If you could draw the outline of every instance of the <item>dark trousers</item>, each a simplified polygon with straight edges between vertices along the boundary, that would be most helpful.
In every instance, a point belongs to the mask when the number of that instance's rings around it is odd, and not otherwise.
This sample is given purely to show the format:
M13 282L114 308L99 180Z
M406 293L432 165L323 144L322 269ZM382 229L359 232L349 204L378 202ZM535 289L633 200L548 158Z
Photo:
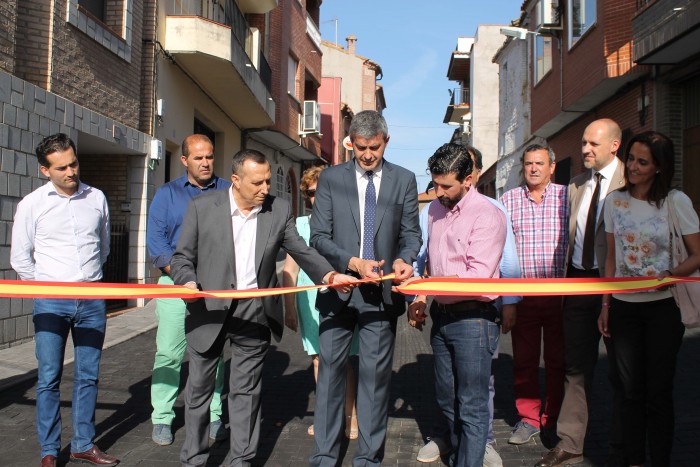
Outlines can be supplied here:
M517 323L512 330L514 387L517 409L521 419L534 427L555 427L558 418L564 392L565 365L563 320L562 313L562 298L558 296L526 297L517 305ZM539 374L540 356L542 352L542 341L545 343L543 352L546 378L545 404L543 410L540 393Z
M621 418L623 449L628 464L644 464L647 439L653 467L669 466L674 433L674 408L672 395L677 356L684 332L679 310L673 298L647 302L626 302L612 298L609 318L610 342L609 348L610 358L615 361L616 375L611 375L611 380L619 396L616 401Z
M182 466L206 466L209 453L209 434L208 427L210 420L209 406L214 392L218 359L222 352L226 339L230 341L231 354L228 401L228 410L230 426L230 450L222 466L248 466L256 454L260 433L261 383L263 363L270 344L271 334L269 328L265 323L263 310L259 298L240 301L220 336L216 340L211 349L205 353L199 353L188 344L187 349L190 357L189 366L189 376L185 390L185 419L186 437L180 456Z
M380 465L383 459L387 425L391 377L397 318L396 310L374 299L378 295L379 287L363 295L364 290L357 287L345 308L333 314L324 314L321 309L320 326L320 356L314 420L314 450L309 461L311 466L334 466L338 464L341 444L340 439L343 429L346 380L346 366L354 330L357 325L359 338L359 366L357 400L357 413L359 433L358 446L353 462L354 466Z

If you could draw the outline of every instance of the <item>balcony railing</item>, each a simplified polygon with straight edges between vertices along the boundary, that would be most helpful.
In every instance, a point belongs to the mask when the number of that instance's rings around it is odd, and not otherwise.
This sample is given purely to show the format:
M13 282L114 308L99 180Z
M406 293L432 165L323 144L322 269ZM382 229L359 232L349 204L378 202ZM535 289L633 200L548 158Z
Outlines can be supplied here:
M265 85L269 93L271 93L271 88L272 74L270 66L263 53L261 49L259 53L258 70L261 79Z
M455 88L450 91L451 95L450 106L460 105L470 105L470 97L469 88Z
M166 16L198 16L222 24L231 28L233 35L252 61L254 54L252 36L248 22L234 0L169 0L166 4ZM271 88L271 71L268 62L260 50L258 60L258 71L262 80L269 92Z
M317 25L311 17L307 12L306 19L306 31L309 36L319 49L321 48L321 43L322 37Z

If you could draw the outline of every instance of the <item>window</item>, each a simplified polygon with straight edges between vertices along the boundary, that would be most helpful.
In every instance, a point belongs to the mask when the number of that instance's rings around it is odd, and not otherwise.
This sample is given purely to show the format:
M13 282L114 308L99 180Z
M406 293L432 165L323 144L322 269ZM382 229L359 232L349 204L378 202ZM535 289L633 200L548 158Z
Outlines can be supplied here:
M68 7L66 21L101 45L127 62L131 63L133 7L134 2L129 0L67 0Z
M280 198L292 202L292 192L291 187L288 176L285 172L282 166L278 166L277 171L276 169L275 186L276 196Z
M543 36L539 34L535 36L534 43L534 83L536 84L552 69L552 46L553 42L552 37Z
M297 90L298 62L295 58L290 55L288 59L288 70L287 91L289 95L297 99Z
M569 46L571 46L581 37L585 34L596 21L596 0L569 0L568 16L569 32Z
M96 18L104 23L105 21L105 9L104 0L78 0L78 4L86 10Z

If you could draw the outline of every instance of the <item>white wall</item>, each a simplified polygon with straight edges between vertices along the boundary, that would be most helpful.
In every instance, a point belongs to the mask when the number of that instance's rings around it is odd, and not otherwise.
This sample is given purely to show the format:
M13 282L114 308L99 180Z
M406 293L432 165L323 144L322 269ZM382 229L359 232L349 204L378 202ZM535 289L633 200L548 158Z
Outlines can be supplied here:
M477 29L471 55L470 84L471 92L470 100L472 117L470 143L482 152L483 160L483 171L487 170L496 163L498 152L499 106L498 101L493 97L499 95L499 69L497 64L493 63L493 57L504 42L504 36L500 34L501 25L480 25Z
M341 91L341 101L348 104L354 113L360 112L363 108L363 89L362 85L363 73L363 65L364 59L357 56L349 54L345 51L322 43L323 60L322 63L322 75L325 77L341 77L343 80Z
M522 183L520 158L525 145L530 138L530 96L528 56L529 42L522 40L511 40L501 51L497 60L499 67L500 90L499 99L500 116L498 146L498 159L495 185L498 196Z

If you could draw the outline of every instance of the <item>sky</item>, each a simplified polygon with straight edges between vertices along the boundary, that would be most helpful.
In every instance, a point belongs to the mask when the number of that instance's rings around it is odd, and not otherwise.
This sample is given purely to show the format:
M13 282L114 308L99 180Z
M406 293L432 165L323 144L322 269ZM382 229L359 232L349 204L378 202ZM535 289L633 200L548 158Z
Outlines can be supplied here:
M324 0L321 6L320 28L323 39L336 42L336 17L338 45L346 47L345 37L354 34L357 38L356 53L380 64L384 76L379 83L383 86L387 105L384 114L389 127L390 141L385 154L385 158L416 173L419 191L423 191L430 179L425 170L428 157L441 145L449 141L456 127L442 123L450 98L449 89L458 87L458 83L446 78L451 53L456 49L458 36L473 37L479 24L507 24L519 17L522 0L433 0L429 2L400 0Z

